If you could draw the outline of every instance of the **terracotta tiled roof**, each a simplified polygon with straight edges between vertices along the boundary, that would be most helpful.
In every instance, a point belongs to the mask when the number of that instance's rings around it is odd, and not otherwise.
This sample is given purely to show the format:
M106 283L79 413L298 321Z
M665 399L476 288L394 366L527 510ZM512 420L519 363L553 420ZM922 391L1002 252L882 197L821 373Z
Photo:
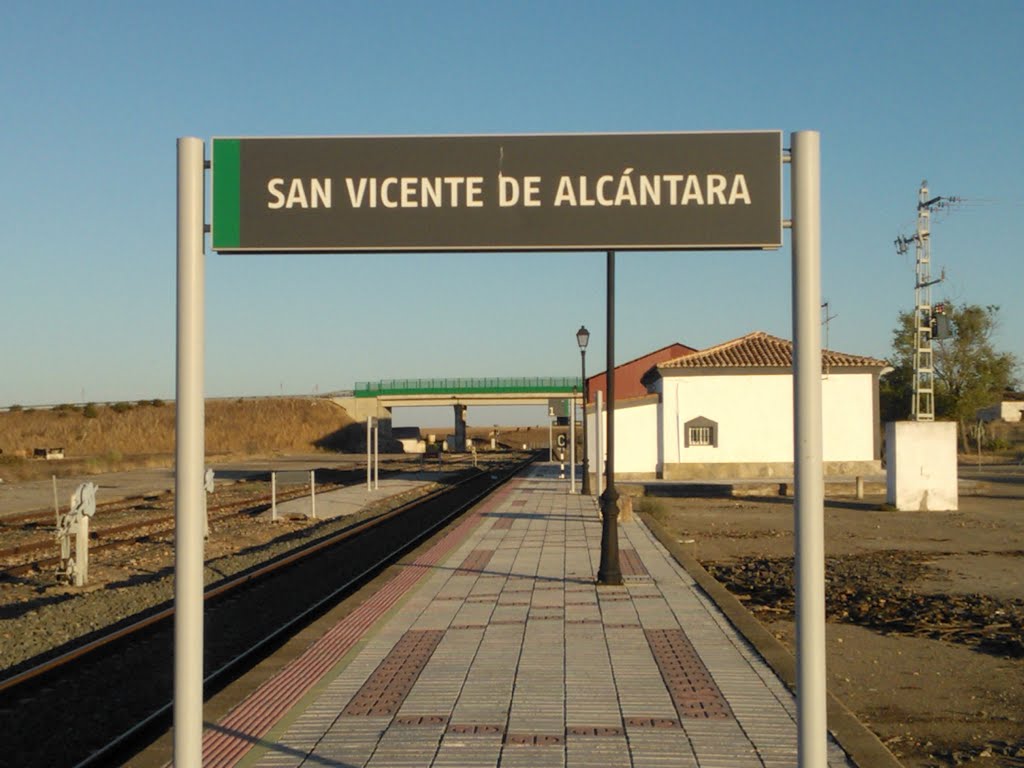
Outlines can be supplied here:
M655 370L711 368L791 368L793 363L793 345L790 341L762 332L753 332L737 339L691 354L658 364ZM846 354L822 349L823 366L831 368L852 367L887 367L887 362L875 358Z

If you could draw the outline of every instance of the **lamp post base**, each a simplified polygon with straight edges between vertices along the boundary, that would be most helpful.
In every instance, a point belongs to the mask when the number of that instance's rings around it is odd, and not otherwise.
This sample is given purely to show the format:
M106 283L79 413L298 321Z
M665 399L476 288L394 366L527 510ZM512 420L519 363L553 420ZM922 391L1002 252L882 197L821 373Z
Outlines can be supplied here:
M613 485L605 490L600 499L600 506L602 513L602 529L601 558L597 578L598 584L612 586L622 585L623 581L620 566L617 529L618 503L618 494Z

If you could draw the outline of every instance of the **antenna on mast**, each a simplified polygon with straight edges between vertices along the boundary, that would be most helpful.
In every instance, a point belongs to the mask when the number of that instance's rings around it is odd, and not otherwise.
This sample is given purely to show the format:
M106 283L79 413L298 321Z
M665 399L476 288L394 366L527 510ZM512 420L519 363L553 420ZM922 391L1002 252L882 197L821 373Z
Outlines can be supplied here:
M895 241L896 252L901 255L908 253L910 244L914 242L916 259L915 280L914 342L914 366L912 414L915 421L934 421L935 415L933 353L932 349L933 327L933 311L931 301L931 286L945 281L945 270L941 270L939 279L931 279L930 218L932 211L949 208L962 202L962 198L946 196L930 197L926 179L921 183L917 208L917 226L915 234L909 237L898 236Z

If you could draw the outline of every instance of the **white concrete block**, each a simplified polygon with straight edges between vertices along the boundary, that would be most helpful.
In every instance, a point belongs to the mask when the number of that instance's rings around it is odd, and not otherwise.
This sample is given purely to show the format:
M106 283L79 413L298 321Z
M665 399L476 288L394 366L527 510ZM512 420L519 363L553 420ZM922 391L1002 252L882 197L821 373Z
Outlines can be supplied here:
M956 423L943 421L929 422L902 421L886 423L887 502L901 511L952 511L958 509L958 489L956 439Z

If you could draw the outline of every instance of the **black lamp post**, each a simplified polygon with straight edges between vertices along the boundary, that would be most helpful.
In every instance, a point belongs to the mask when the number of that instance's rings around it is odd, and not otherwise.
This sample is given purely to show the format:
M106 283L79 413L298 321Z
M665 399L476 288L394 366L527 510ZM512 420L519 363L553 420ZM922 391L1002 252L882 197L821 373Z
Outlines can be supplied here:
M602 514L601 556L597 582L603 585L619 585L623 583L620 565L617 524L618 506L618 493L615 487L614 472L614 459L615 447L614 436L615 406L614 303L614 251L608 251L607 256L607 373L606 382L607 404L607 436L606 445L607 457L605 462L606 486L600 500L600 507Z
M583 419L582 438L583 446L581 495L591 495L589 475L587 430L587 417L586 413L587 395L585 356L590 334L586 327L581 325L580 329L576 332L576 337L581 354L581 389L583 396Z

